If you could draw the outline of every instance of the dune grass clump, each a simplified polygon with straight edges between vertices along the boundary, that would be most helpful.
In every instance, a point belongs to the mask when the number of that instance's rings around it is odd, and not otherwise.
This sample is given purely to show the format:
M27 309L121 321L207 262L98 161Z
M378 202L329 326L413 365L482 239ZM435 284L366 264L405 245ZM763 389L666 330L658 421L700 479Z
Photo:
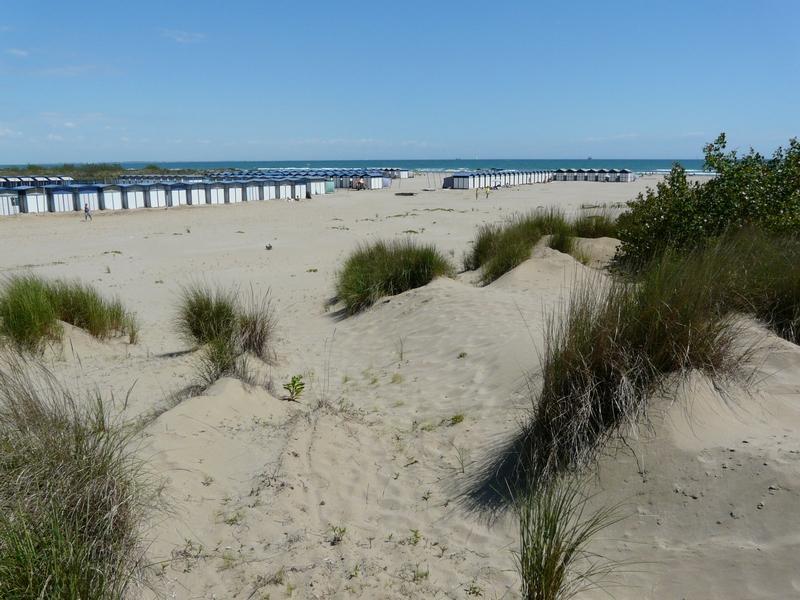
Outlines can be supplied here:
M592 511L587 505L589 499L582 493L582 488L577 479L569 478L552 483L533 494L525 495L516 505L519 526L520 546L515 556L521 580L521 593L523 600L567 600L585 591L600 587L618 565L588 551L588 544L597 534L620 520L616 507L603 507Z
M67 281L57 280L46 284L47 293L59 319L85 330L98 339L105 339L117 335L128 335L130 343L135 343L138 336L138 327L134 316L126 310L119 299L106 300L93 286L76 281Z
M545 210L539 210L521 215L516 215L502 225L484 225L479 229L472 250L464 256L464 269L469 270L482 269L481 283L486 284L490 283L529 258L533 246L545 235L565 237L571 235L572 229L563 212L555 207Z
M346 259L343 269L338 273L336 284L336 295L344 303L346 312L353 314L365 309L375 303L381 297L399 294L405 291L423 286L440 276L451 276L455 273L452 265L434 246L421 244L412 240L402 241L379 241L361 246Z
M128 335L130 343L137 342L138 328L134 315L126 310L119 300L108 300L102 297L94 287L76 281L72 282L60 280L48 281L33 275L18 275L8 278L0 295L0 336L19 349L32 352L40 351L46 342L60 340L64 331L58 321L66 322L83 329L99 339L105 339L117 335Z
M574 236L568 231L558 231L549 238L548 247L563 253L572 255L576 249L576 241Z
M272 341L275 324L274 311L271 303L269 291L260 298L251 290L249 295L245 296L237 289L228 290L197 284L192 284L183 288L179 301L175 322L176 329L187 342L201 346L213 343L218 347L214 354L220 357L224 355L222 349L227 346L231 352L239 353L248 352L268 362L273 358Z
M275 326L275 319L269 291L259 298L252 289L246 297L237 289L227 290L196 284L183 288L175 320L176 329L189 342L199 346L197 373L199 381L194 388L202 390L207 388L222 377L233 377L252 383L247 355L251 354L268 363L272 362L275 356L272 344Z
M9 277L0 296L0 336L20 349L33 352L39 350L45 342L61 339L62 331L55 308L50 299L47 286L40 278L30 275Z
M546 330L541 373L542 387L534 402L531 418L526 427L520 465L526 478L533 477L545 481L575 467L587 466L606 440L628 427L634 427L646 416L648 401L654 394L665 391L671 375L685 376L691 370L702 371L717 381L732 375L746 356L733 348L737 332L730 311L721 303L722 289L712 283L725 278L725 265L714 255L699 255L688 258L666 255L643 272L636 283L590 278L578 283L560 313L551 315Z
M572 225L573 230L575 237L589 238L610 237L615 239L618 235L618 229L616 220L609 214L604 212L596 215L584 215L575 220Z
M131 453L131 433L112 425L100 398L93 398L89 404L76 399L43 369L27 370L15 359L4 356L0 362L0 598L65 598L109 599L124 597L140 573L141 543L141 525L153 499L141 466Z

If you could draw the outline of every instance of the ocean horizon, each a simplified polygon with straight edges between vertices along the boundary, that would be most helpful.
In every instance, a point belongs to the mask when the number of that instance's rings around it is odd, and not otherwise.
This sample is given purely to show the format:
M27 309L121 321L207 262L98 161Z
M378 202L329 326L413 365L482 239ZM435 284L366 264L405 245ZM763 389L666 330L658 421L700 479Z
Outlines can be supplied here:
M142 168L147 165L155 165L167 169L186 169L199 170L222 169L242 169L246 170L280 168L365 168L394 167L417 171L457 171L487 169L507 169L552 170L560 168L589 168L628 169L635 172L649 172L670 169L675 163L679 163L688 171L703 171L703 159L611 159L597 158L595 159L426 159L384 160L380 159L360 160L294 160L272 161L239 161L235 160L213 161L124 161L119 163L125 168L130 169ZM10 165L0 165L4 169L22 168L26 165ZM41 163L43 167L58 167L62 163Z
M687 170L703 170L703 159L599 159L434 159L390 160L295 160L273 161L177 161L155 162L121 162L125 168L135 169L154 164L167 169L222 169L226 168L251 170L256 169L285 168L351 168L394 167L417 171L448 171L490 169L508 169L553 170L559 168L604 168L628 169L635 172L646 172L670 169L675 162L679 163Z

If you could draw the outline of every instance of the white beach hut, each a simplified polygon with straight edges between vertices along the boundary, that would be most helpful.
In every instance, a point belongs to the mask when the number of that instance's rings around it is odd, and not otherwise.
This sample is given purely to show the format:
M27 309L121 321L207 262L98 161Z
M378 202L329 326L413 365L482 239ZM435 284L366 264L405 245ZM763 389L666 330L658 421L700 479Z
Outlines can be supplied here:
M225 204L226 200L226 184L222 182L217 181L207 184L206 191L207 204L217 205Z
M18 192L10 189L0 189L0 216L11 216L19 213L19 196Z
M276 183L272 180L262 180L260 183L261 191L261 195L264 200L274 200L277 196L277 188Z
M83 210L84 206L88 205L91 211L95 211L100 210L100 187L95 185L82 185L78 186L75 186L75 194L77 210Z
M292 198L296 200L305 199L307 196L307 183L305 179L297 178L292 181Z
M145 205L150 208L164 208L168 206L168 201L169 191L167 185L160 183L153 183L143 186L146 194L145 195Z
M124 184L119 187L122 189L122 206L126 209L138 209L146 207L145 194L145 189L142 185L136 184Z
M119 210L123 208L123 194L121 186L114 184L101 185L99 190L100 210Z
M368 174L365 178L366 189L379 189L383 188L383 177L382 173L377 173L373 172Z
M19 193L19 206L20 212L27 213L44 213L48 211L46 193L44 188L31 186L23 186L17 189Z
M72 187L57 185L52 186L47 186L46 190L48 203L48 211L56 213L73 212L76 210L75 199L75 191Z
M291 199L292 195L292 182L287 179L282 179L277 181L277 199Z
M188 198L187 198L189 205L193 206L204 205L208 203L207 198L207 184L203 182L197 182L188 185L187 194Z
M188 187L185 183L174 183L168 184L168 206L176 207L183 206L188 204Z
M249 202L258 201L263 200L262 192L262 188L259 181L255 180L250 180L245 183L245 200Z
M225 185L227 192L227 202L232 204L243 202L244 198L245 184L241 181L230 181L225 183Z

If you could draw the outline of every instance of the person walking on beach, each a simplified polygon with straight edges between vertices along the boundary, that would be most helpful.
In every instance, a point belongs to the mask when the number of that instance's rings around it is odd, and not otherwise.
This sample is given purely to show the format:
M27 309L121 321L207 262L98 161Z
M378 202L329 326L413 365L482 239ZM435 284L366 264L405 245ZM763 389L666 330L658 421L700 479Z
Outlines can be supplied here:
M84 221L92 221L92 217L89 206L87 201L84 206Z
M487 200L489 197L489 193L490 189L489 186L486 186L485 189L485 196Z

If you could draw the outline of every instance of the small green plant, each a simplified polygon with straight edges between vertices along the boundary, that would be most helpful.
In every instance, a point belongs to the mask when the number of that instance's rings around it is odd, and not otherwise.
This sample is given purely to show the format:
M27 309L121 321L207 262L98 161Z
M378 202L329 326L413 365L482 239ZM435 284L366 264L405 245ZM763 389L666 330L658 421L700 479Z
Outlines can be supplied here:
M302 375L294 375L289 382L283 385L283 389L287 391L289 400L297 402L304 392L305 386Z
M465 418L464 414L456 414L449 418L449 426L454 426L459 424L463 422Z
M416 546L421 541L422 537L420 531L417 529L411 529L410 534L406 541L409 545Z
M339 526L331 525L330 527L329 542L331 546L339 545L343 540L347 532L347 528L343 526Z

